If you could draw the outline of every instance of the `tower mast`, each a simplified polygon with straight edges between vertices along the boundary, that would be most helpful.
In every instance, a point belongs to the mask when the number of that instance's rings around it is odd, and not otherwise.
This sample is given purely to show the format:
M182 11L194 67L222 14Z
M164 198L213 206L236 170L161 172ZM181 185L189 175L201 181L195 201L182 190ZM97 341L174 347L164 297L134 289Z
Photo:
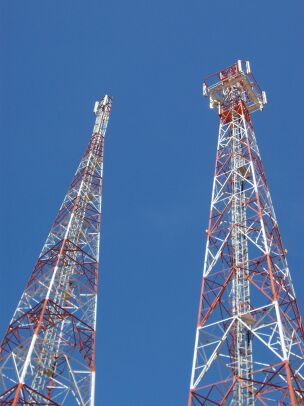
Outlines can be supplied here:
M94 406L97 291L100 235L104 140L112 102L107 95L95 105L96 120L92 136L61 206L16 310L0 346L0 404L13 405L29 404L42 405L52 405L75 404L86 406Z
M266 102L266 93L262 92L251 72L249 62L239 61L233 65L207 78L203 85L203 94L210 97L210 107L218 109L220 122L216 161L202 283L188 406L221 405L247 406L276 404L293 406L304 403L304 330L286 259L286 251L283 246L251 120L251 112L262 110Z

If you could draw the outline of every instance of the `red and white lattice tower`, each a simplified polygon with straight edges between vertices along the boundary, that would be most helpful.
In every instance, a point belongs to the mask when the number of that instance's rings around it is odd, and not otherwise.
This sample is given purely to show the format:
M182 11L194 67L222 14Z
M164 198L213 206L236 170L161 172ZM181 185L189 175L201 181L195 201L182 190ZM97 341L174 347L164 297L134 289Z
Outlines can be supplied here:
M112 102L106 95L101 101L95 104L96 121L91 139L61 206L16 310L0 346L0 405L6 405L94 405L95 368L96 324L97 291L101 212L104 140Z
M220 122L213 187L204 266L188 406L231 405L249 406L256 405L293 405L304 404L304 330L286 259L286 251L283 246L251 120L251 112L262 109L266 101L266 95L260 89L251 72L249 62L239 62L208 78L203 85L203 95L209 95L211 108L218 108Z

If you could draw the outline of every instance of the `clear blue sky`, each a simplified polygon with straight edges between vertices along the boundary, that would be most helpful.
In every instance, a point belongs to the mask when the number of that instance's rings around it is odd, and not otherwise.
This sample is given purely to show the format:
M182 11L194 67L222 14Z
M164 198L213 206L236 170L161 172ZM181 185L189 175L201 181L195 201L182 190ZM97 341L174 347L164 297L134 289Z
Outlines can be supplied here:
M301 309L304 316L303 251L303 149L303 61L303 1L290 1L118 0L114 1L96 0L18 0L0 2L0 47L2 60L0 68L1 168L1 213L0 336L4 333L91 133L94 120L92 110L94 101L107 93L115 98L106 141L99 307L98 312L97 373L97 405L120 406L186 406L200 288L204 242L203 238L208 218L218 125L216 114L208 108L208 101L201 96L201 79L241 58L250 60L252 69L262 88L267 91L269 104L264 112L254 114L255 128L284 242L288 252L290 267Z

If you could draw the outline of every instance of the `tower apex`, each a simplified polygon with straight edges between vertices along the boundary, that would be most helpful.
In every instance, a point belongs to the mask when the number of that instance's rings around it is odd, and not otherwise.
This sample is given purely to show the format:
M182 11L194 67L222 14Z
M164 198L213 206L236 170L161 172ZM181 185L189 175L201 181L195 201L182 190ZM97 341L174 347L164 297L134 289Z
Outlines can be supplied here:
M250 113L257 110L262 110L264 106L267 102L266 93L261 90L251 71L250 65L249 61L238 60L236 63L218 72L207 77L203 83L203 96L210 96L210 108L218 107L219 111L224 110L230 107L231 103L242 100Z

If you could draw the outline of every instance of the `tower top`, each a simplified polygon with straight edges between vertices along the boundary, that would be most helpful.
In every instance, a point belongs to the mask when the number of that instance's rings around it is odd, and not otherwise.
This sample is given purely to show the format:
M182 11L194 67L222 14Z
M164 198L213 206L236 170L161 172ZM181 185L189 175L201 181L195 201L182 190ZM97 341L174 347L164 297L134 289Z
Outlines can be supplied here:
M266 93L261 90L256 80L251 72L249 61L238 60L237 62L227 68L207 77L203 84L203 96L210 96L210 108L218 107L221 110L229 107L237 101L242 100L245 104L249 112L263 109L264 105L267 104Z
M104 108L107 105L111 107L112 102L112 98L110 96L106 95L100 100L102 101L96 101L94 107L93 112L97 115L99 110Z
M94 134L98 133L103 137L105 137L106 129L108 121L108 115L111 109L112 103L112 99L110 96L106 95L100 100L102 101L96 101L94 107L93 112L95 113L96 117L95 125L93 130Z

